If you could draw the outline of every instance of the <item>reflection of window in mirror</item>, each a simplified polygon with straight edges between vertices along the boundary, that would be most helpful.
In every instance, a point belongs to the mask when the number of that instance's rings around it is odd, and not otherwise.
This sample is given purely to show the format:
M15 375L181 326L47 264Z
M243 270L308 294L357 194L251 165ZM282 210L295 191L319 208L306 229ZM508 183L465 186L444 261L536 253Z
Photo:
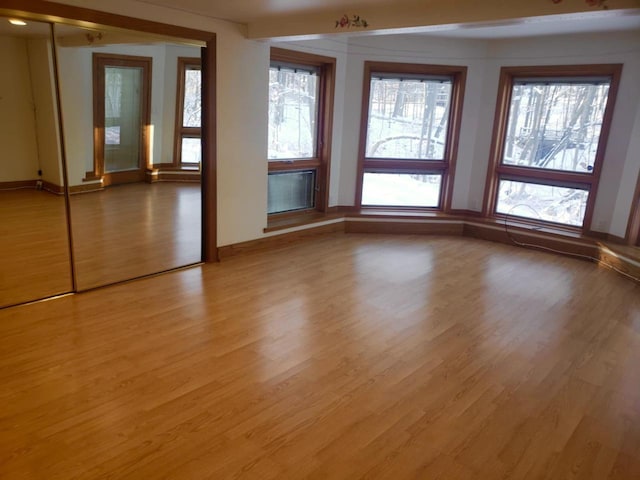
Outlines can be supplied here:
M179 168L198 168L201 161L201 93L202 89L201 74L201 62L199 58L188 58L180 57L178 61L177 104L176 113L176 138L174 165Z
M197 161L200 161L200 58L200 46L158 39L133 32L114 31L106 27L89 31L81 27L56 26L62 104L70 181L73 242L78 290L82 290L196 263L201 260L201 191L199 165L194 160L190 169L175 168L176 116L181 115L179 125L185 125L185 137L197 141ZM195 59L179 74L180 58ZM181 76L186 78L178 96ZM176 112L176 103L181 101L181 108Z

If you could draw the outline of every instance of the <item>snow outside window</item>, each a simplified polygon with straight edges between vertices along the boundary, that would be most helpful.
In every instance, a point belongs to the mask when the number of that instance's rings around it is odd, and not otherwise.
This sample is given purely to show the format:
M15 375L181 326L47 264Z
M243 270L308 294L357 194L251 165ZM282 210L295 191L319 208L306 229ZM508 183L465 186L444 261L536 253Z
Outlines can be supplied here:
M316 156L318 103L318 93L319 85L317 73L313 70L272 66L269 71L269 114L268 137L268 160L312 158Z

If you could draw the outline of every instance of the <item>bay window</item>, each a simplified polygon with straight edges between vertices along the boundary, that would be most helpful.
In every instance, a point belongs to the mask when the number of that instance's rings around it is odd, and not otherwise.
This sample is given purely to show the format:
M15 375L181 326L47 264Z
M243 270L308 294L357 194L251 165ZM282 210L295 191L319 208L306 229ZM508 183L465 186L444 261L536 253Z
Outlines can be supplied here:
M381 62L365 62L364 96L360 144L359 173L356 204L360 207L410 208L450 210L451 190L459 130L466 67L424 65Z
M326 212L328 200L328 177L330 157L335 59L272 47L269 74L268 169L268 215L314 211Z
M495 122L491 165L488 173L486 209L489 214L522 217L528 221L548 223L590 230L592 213L621 69L620 65L508 67L502 68Z

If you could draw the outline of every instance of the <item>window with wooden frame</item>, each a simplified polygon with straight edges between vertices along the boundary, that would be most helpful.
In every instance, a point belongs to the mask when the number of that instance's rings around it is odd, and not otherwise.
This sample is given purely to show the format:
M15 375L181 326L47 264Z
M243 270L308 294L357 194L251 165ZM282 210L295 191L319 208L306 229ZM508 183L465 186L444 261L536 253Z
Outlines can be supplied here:
M452 189L467 67L459 66L408 64L383 62L365 62L356 207L371 207L450 210Z
M485 214L501 217L515 216L531 223L550 224L590 231L593 209L622 66L617 64L593 65L524 67L503 67L501 72L485 201Z
M269 76L268 169L268 215L314 211L326 212L328 204L328 182L329 176L335 71L335 58L326 57L276 48L272 48Z
M200 166L202 153L201 142L201 121L202 107L201 94L202 90L201 63L201 58L192 58L178 57L177 99L174 156L174 167L190 169Z
M633 245L640 246L640 173L639 173L630 214L629 216L625 238L628 244Z

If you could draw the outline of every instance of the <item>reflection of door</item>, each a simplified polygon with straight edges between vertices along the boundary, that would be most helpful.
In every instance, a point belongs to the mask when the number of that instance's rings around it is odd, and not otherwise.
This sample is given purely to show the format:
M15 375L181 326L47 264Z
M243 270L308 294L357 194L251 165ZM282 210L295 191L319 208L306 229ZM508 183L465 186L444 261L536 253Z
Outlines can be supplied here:
M93 54L94 93L94 170L87 174L88 179L102 179L105 185L143 181L148 162L150 111L149 107L151 58L104 54Z

